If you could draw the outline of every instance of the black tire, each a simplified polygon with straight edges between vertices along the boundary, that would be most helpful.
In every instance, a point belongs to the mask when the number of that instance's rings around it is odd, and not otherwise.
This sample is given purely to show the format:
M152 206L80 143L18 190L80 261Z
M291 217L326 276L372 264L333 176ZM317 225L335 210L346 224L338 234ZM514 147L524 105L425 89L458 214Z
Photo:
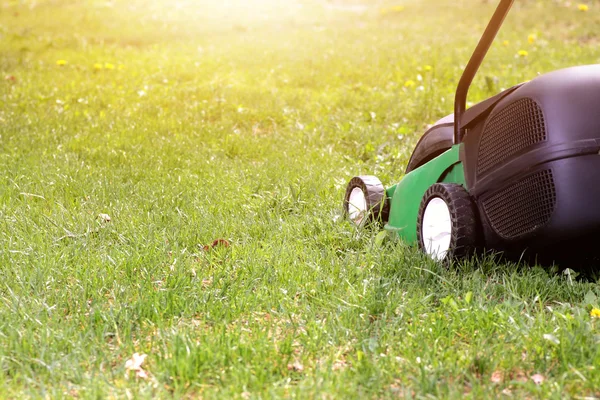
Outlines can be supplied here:
M346 190L343 207L345 216L349 218L355 225L360 226L375 222L383 225L387 222L389 214L389 204L387 198L385 189L380 180L374 176L358 176L351 179ZM353 220L350 199L351 195L355 189L360 189L363 193L366 205L366 209L361 213L359 218Z
M427 251L423 237L423 220L426 208L434 198L439 198L444 201L449 210L451 224L450 243L448 250L443 258L442 262L447 262L462 259L472 256L480 245L481 240L480 227L477 208L473 200L465 188L459 184L447 183L436 183L429 188L424 195L420 205L417 224L417 235L420 249L426 253ZM433 258L435 256L428 254Z

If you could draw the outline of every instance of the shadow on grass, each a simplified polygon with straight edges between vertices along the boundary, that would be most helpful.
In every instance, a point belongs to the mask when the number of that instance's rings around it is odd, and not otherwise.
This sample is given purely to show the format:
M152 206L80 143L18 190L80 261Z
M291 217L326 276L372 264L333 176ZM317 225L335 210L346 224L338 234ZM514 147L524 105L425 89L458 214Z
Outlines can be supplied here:
M365 295L365 306L371 315L379 315L393 309L395 304L401 304L405 296L421 298L420 302L432 307L438 307L448 299L477 298L481 305L488 307L509 303L538 304L542 306L560 303L581 304L587 298L600 296L600 291L597 284L597 274L592 274L588 271L578 272L553 265L547 267L529 263L507 261L497 254L488 254L461 261L448 266L435 262L414 248L393 240L385 244L374 253L376 269L372 278L374 282L369 292Z

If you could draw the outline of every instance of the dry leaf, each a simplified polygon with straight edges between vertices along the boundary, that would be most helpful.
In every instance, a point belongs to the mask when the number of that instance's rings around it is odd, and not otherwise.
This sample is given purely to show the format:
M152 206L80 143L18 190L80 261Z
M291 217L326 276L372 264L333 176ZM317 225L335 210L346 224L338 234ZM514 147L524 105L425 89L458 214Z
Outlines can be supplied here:
M560 343L560 341L555 335L551 334L544 334L543 337L544 339L549 341L557 345L561 344Z
M136 377L143 379L147 379L149 377L146 371L140 368L140 369L136 371Z
M534 375L530 377L534 382L534 383L538 385L544 382L545 378L543 375L539 374L534 374Z
M212 242L211 247L221 246L228 247L230 246L230 244L227 240L223 239L217 239Z
M144 354L134 353L131 359L130 359L126 361L125 368L129 370L135 370L139 369L147 356L148 355Z
M202 246L202 247L204 251L208 251L218 246L229 247L230 247L230 242L224 239L220 238L215 240L209 245L206 245Z
M335 371L337 371L346 368L348 365L346 361L344 360L338 360L333 363L332 369Z
M495 371L494 373L493 371L491 378L491 382L496 383L501 383L503 380L503 373L500 371Z
M147 379L149 377L146 371L143 370L142 365L147 356L146 354L134 353L130 359L126 361L125 365L126 373L126 377L128 377L129 371L136 371L136 377L143 379Z
M100 213L98 216L99 219L103 222L111 222L111 218L108 214Z
M517 371L513 371L511 374L511 379L520 382L527 382L528 380L527 376L524 371L518 370Z
M287 367L288 370L296 372L302 372L304 369L304 367L300 362L296 361L292 364L288 364Z

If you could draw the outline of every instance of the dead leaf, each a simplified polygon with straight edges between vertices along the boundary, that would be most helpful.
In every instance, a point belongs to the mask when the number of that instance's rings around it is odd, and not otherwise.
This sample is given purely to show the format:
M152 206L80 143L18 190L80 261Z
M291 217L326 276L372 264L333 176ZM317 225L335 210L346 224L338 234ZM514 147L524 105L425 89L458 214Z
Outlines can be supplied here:
M506 389L503 389L501 393L508 396L512 396L512 391L508 388L504 388Z
M539 374L534 374L534 375L530 377L534 382L534 383L538 385L544 382L545 381L545 377L543 375Z
M125 366L126 371L125 373L127 378L130 371L135 371L137 377L143 379L147 379L149 376L147 372L143 370L142 365L147 356L146 354L134 353L130 359L126 361Z
M220 238L215 240L209 245L206 245L202 246L202 247L204 251L208 251L218 246L229 247L230 247L230 242L225 239Z
M511 373L511 379L515 381L522 382L527 382L528 379L526 373L520 370L516 370Z
M501 383L503 380L503 373L500 371L495 371L494 373L493 371L491 378L491 382L496 383Z
M544 339L549 341L557 345L561 344L560 343L560 341L555 335L551 334L544 334L543 337Z
M217 239L212 242L211 247L213 247L213 248L217 246L230 247L230 243L227 240L223 239L219 238L221 239Z
M296 372L303 372L304 368L304 366L298 361L296 361L292 364L288 364L287 367L288 370Z
M125 368L129 370L135 370L139 369L147 356L148 355L144 354L134 353L131 359L130 359L126 361Z
M333 363L332 369L335 371L341 370L346 368L348 365L348 363L344 360L338 360Z
M108 214L102 213L101 212L98 216L99 219L103 222L111 222L111 218Z
M147 379L149 377L146 371L140 368L140 369L136 371L136 377L143 379Z

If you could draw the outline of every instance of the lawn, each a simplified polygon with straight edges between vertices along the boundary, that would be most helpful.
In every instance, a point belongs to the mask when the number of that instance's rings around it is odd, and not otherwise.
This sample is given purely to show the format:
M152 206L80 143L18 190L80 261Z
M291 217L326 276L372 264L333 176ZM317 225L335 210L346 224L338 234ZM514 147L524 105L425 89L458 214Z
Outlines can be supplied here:
M492 397L563 398L600 397L600 320L589 314L600 302L600 286L559 268L496 263L492 257L444 268L398 240L379 240L376 230L357 230L340 215L346 181L358 174L376 174L388 186L400 180L412 149L425 127L451 112L456 83L496 2L427 0L330 2L313 0L202 1L132 0L3 0L0 5L0 398L282 398L488 398ZM560 67L600 62L599 44L600 4L589 0L587 11L575 2L522 0L517 2L471 89L469 101L474 103L510 86Z

